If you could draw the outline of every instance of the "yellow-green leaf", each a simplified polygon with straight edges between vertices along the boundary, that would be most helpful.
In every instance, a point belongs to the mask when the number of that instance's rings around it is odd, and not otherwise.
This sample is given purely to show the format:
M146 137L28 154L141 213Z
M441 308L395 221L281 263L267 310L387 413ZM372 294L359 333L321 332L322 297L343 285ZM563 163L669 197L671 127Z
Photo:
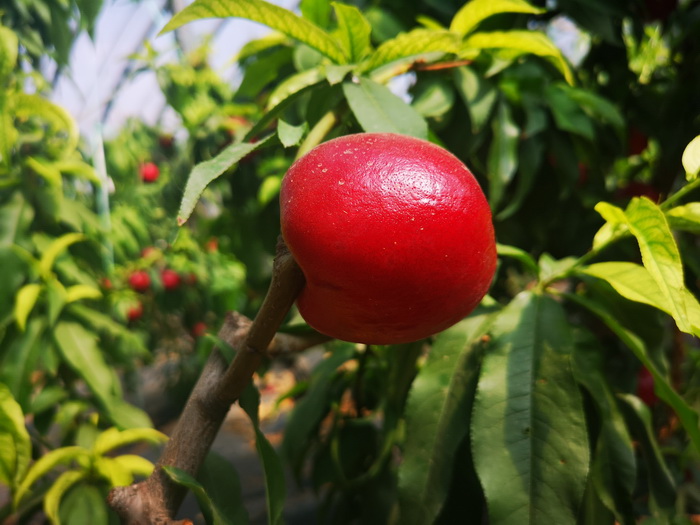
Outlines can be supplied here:
M41 284L31 283L22 287L17 294L15 300L15 306L14 311L15 319L20 330L24 331L26 326L27 320L37 301L42 288Z
M396 61L407 59L414 60L420 56L430 53L458 53L460 48L460 38L455 34L446 30L437 30L418 28L406 33L400 34L394 38L383 43L361 65L360 69L365 72L371 71Z
M40 259L39 268L41 274L45 276L50 272L57 257L67 249L71 245L86 240L86 236L80 233L68 233L54 240L45 251Z
M112 459L117 464L122 468L128 471L133 476L147 477L150 476L154 468L154 464L147 459L141 456L128 454L126 455L122 455Z
M559 49L545 34L534 31L513 30L501 32L479 32L467 38L463 45L465 49L507 49L524 54L531 54L539 56L549 61L561 72L568 83L573 84L574 80L573 74L566 60Z
M647 269L640 265L628 262L604 262L594 264L580 269L579 272L605 280L622 296L633 301L649 305L672 315L672 309L667 298ZM689 321L695 335L700 336L700 302L685 288L682 293Z
M463 36L470 32L482 21L494 15L502 13L522 13L539 14L545 12L545 9L536 7L522 0L473 0L466 3L457 13L454 17L450 25L450 30Z
M669 303L672 315L680 330L687 333L692 333L692 328L688 320L684 296L685 287L682 262L678 248L665 216L659 206L646 197L632 199L625 213L631 233L636 237L640 248L643 263L659 287Z
M91 286L87 285L79 285L70 286L66 291L66 303L70 303L78 301L84 299L97 299L103 296L100 290Z
M159 444L164 443L168 439L166 435L152 428L139 428L120 430L114 427L104 430L97 438L93 447L93 452L97 455L103 455L112 450L127 445L140 441L146 441L155 444Z
M52 525L60 525L59 511L61 500L70 488L87 477L89 473L82 471L69 471L61 474L51 486L45 495L44 504L44 512Z
M22 94L18 94L15 98L14 102L15 116L19 118L26 118L37 117L48 123L52 132L57 133L65 134L66 143L63 150L68 154L72 153L76 150L79 140L79 134L77 125L68 112L62 108L43 98L38 95Z
M606 222L594 236L593 244L593 248L597 249L608 242L614 237L623 233L628 230L627 219L623 209L605 202L599 202L594 208L603 218Z
M31 457L31 445L30 438L25 425L23 412L19 404L14 398L9 388L0 382L0 481L14 489L25 476Z
M667 211L666 214L670 227L673 229L688 231L696 234L700 234L700 202L692 202L684 205L675 207Z
M684 151L682 158L682 163L686 173L686 177L689 182L696 179L700 173L700 134L690 142Z
M73 446L56 449L47 453L39 459L31 466L19 487L14 496L14 502L15 508L19 505L33 484L56 467L60 465L66 465L74 461L89 459L89 452L81 447Z
M204 18L215 18L238 17L248 19L265 25L305 44L316 50L336 63L346 63L348 58L341 48L336 40L323 30L307 20L296 15L288 10L261 0L237 0L233 2L222 2L218 0L197 0L178 13L171 19L161 32L165 33L176 29L187 23Z
M372 29L369 22L355 6L346 5L338 2L332 2L338 22L338 26L337 35L344 48L346 55L350 58L350 62L356 62L363 58L371 50L370 35Z

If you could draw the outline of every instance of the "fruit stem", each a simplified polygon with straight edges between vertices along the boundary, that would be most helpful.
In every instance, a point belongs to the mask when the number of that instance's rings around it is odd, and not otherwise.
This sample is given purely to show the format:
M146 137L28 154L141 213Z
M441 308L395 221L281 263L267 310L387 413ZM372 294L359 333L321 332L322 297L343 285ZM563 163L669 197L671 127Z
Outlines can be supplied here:
M300 146L296 156L295 160L301 157L316 146L321 143L327 134L331 131L338 121L338 117L335 111L331 110L322 116L310 131L306 138Z

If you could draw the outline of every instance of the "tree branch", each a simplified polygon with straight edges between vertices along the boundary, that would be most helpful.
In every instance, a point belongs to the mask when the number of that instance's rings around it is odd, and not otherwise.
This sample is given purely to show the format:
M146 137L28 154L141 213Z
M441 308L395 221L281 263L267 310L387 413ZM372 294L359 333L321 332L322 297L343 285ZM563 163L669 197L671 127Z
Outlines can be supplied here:
M281 239L278 243L271 284L260 310L254 321L234 312L228 315L218 337L238 351L230 366L217 348L213 350L152 475L145 481L126 487L118 487L112 490L108 498L109 504L119 515L125 525L185 525L188 521L173 521L186 492L184 488L172 482L162 468L166 465L178 467L192 476L196 476L232 403L238 399L266 355L269 346L282 350L293 343L296 349L304 349L299 338L291 339L280 334L274 344L272 339L305 283L303 274ZM308 346L321 342L319 337L307 338Z

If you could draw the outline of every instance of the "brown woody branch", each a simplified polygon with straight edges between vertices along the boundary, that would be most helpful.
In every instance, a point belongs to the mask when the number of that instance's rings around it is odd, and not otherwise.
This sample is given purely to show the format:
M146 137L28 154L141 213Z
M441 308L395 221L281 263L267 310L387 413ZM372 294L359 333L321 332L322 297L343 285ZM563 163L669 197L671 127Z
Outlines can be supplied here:
M213 350L152 475L146 480L127 487L117 487L111 491L108 501L125 525L165 525L188 524L189 520L175 521L174 518L185 494L185 489L171 481L161 467L166 465L180 468L192 476L196 475L208 452L230 407L240 396L270 348L275 353L301 350L328 339L317 336L306 338L284 334L274 335L304 285L304 276L283 242L279 241L270 288L258 314L253 322L238 313L229 313L218 336L238 352L229 366L218 349Z

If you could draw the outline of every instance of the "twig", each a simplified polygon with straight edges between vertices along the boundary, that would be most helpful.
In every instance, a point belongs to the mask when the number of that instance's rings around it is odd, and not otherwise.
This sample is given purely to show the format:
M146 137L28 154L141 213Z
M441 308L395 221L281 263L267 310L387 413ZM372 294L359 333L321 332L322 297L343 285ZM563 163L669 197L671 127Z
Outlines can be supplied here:
M238 313L231 313L219 333L220 338L238 351L229 367L218 349L213 350L152 475L145 481L126 487L117 487L111 491L108 501L125 525L183 525L190 522L173 520L185 494L185 489L171 481L162 468L166 465L180 468L192 476L196 476L232 403L236 401L261 363L281 323L304 285L304 276L281 239L278 245L270 288L258 314L253 322ZM309 338L308 342L312 344L318 339ZM283 338L276 343L281 349ZM303 347L297 339L298 349Z

